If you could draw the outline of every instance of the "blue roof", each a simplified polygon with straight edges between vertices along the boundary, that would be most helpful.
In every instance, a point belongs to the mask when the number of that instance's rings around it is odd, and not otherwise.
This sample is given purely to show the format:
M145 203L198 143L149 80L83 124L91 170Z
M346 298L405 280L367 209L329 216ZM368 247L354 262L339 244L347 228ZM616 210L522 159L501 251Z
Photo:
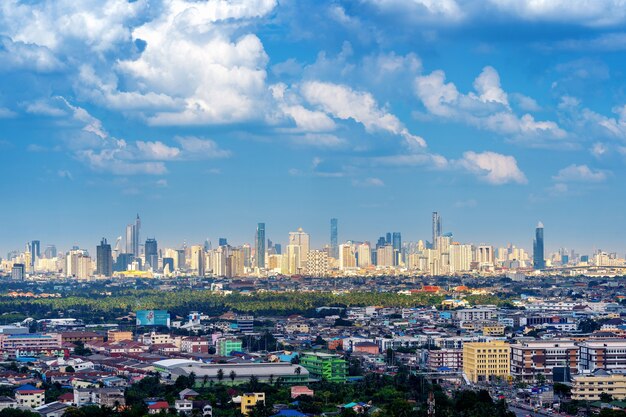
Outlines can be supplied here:
M283 410L282 410L278 413L272 416L273 417L281 416L288 417L292 417L290 416L297 417L306 416L306 414L304 414L296 410L289 409L285 409Z
M16 391L25 391L38 390L40 389L30 384L26 384L17 388Z

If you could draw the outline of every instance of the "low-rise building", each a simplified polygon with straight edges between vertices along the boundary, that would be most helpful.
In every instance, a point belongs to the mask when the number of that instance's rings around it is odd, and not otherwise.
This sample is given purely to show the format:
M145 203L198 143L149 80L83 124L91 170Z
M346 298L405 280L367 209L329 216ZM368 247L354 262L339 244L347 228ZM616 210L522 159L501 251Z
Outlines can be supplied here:
M603 370L599 370L591 374L574 376L572 379L572 399L582 401L596 401L600 400L600 394L605 393L610 395L617 400L622 400L626 399L626 374L611 373Z
M300 365L310 372L311 377L330 382L345 382L347 378L347 365L345 360L339 355L311 352L304 352L300 358Z
M241 413L246 417L257 405L261 403L265 404L265 393L261 392L261 393L254 392L256 393L244 393L241 397Z
M540 374L548 380L553 380L554 368L569 368L569 374L576 374L578 369L579 355L579 348L573 340L543 340L541 341L532 341L519 343L511 345L511 375L516 378L526 381L535 381Z
M15 399L19 406L35 408L44 405L45 401L45 390L37 388L34 385L26 384L16 389L15 394Z

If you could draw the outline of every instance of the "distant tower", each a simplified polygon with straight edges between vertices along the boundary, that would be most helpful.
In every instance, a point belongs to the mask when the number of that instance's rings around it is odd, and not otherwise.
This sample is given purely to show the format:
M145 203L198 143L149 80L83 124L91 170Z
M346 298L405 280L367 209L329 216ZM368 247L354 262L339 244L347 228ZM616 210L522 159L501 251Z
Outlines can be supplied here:
M148 238L145 242L145 255L146 267L149 265L155 272L158 268L158 245L156 239L152 238Z
M545 269L544 243L544 226L542 222L539 222L536 229L535 234L535 238L533 242L533 266L535 270Z
M41 257L40 245L40 241L38 240L33 240L31 243L30 247L31 253L31 258L30 263L31 261L31 266L34 266L37 259Z
M135 257L140 257L140 251L139 249L141 221L138 213L134 224L128 224L126 228L126 253L130 253Z
M139 257L140 255L140 235L141 221L139 215L138 213L135 222L134 240L133 243L133 253L135 257Z
M432 212L432 244L433 248L436 248L438 237L440 237L442 233L442 223L441 218L438 213L439 212Z
M338 259L339 255L338 240L338 219L332 218L330 221L330 237L331 255L334 259Z
M266 250L265 245L266 245L265 230L265 223L258 223L257 227L256 236L256 266L260 269L265 268L265 254Z
M107 239L103 238L100 244L96 249L97 263L97 267L96 274L100 276L111 277L113 270L113 265L112 252L111 245L107 243Z
M402 257L402 252L401 254L402 248L401 233L399 232L393 232L392 237L392 244L394 252L394 265L398 265L399 264Z

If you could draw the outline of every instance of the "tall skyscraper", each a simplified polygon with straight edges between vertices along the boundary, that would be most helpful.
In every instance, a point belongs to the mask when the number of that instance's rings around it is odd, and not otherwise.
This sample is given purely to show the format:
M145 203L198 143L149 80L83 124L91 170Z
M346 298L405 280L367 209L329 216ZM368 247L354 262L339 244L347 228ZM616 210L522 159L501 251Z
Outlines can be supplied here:
M96 267L96 274L100 276L111 277L113 272L113 262L111 245L107 243L107 239L103 238L100 244L96 249L97 264Z
M140 256L139 244L140 240L140 235L141 221L138 213L134 224L127 225L126 230L126 253L132 253L136 258Z
M536 229L535 234L535 238L533 242L533 266L535 270L545 269L544 243L544 226L542 222L539 222Z
M152 238L148 238L145 243L145 254L146 268L151 267L154 272L158 269L158 245L156 239Z
M395 265L399 265L401 260L402 250L401 233L399 232L393 232L392 237L392 244L394 252L395 260Z
M266 242L265 231L265 223L258 223L257 227L256 236L256 266L260 269L265 268L265 254L266 250L265 246Z
M296 265L297 263L297 267L302 269L306 268L306 263L310 247L310 238L308 233L304 232L302 228L300 228L295 232L289 232L289 246L298 247ZM290 253L296 253L293 249Z
M436 248L437 243L437 239L442 233L442 223L441 218L438 213L439 212L433 212L432 215L432 242L433 248Z
M228 245L227 238L219 238L218 241L218 246L226 246Z
M38 240L33 240L31 243L30 247L31 257L31 266L35 266L36 260L40 258L41 256L40 245L40 241Z
M47 245L46 249L44 250L44 254L47 259L51 259L57 257L57 250L55 245Z
M338 259L339 254L338 241L338 219L332 218L330 221L330 239L331 253L331 257Z

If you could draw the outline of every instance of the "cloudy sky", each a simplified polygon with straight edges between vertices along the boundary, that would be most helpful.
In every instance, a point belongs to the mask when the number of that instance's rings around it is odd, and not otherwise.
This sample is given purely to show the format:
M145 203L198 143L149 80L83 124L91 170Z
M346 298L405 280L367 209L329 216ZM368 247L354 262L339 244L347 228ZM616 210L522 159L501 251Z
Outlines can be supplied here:
M459 241L531 247L534 226L540 219L546 226L547 249L575 248L585 253L598 248L625 252L626 204L624 189L626 154L626 0L231 0L3 0L0 5L0 190L3 196L0 249L5 252L35 238L65 248L73 244L92 249L103 235L113 241L138 212L142 215L145 235L156 236L163 246L226 237L235 244L252 241L256 222L266 221L268 238L281 243L289 231L301 226L311 233L315 247L327 243L330 217L340 218L340 239L374 240L386 231L402 231L404 240L429 239L431 210L441 212L445 231L451 231Z

